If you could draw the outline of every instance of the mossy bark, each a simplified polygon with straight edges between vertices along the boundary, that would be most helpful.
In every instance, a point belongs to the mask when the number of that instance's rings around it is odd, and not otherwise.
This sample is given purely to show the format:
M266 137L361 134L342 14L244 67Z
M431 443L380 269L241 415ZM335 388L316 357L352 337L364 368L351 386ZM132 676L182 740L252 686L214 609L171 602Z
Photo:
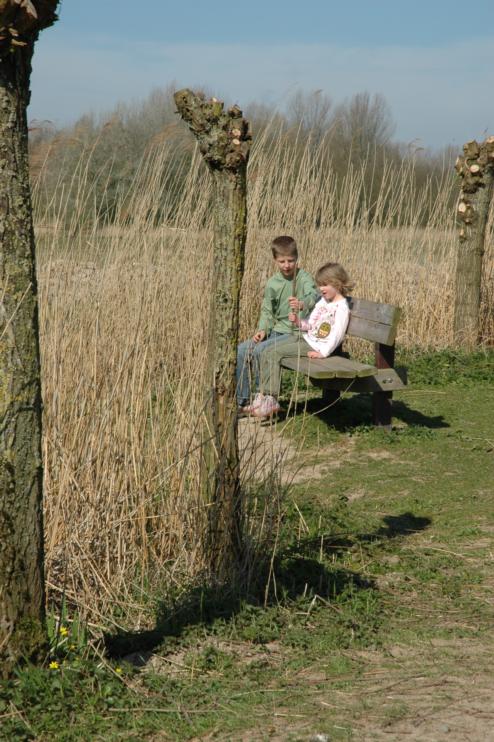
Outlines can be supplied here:
M5 677L21 658L36 658L46 644L43 554L41 429L41 395L35 255L28 164L26 107L28 103L32 53L38 30L54 21L57 2L33 2L23 6L3 0L0 4L0 338L0 668Z
M457 213L460 226L459 237L459 245L455 283L454 332L456 342L466 348L473 349L481 339L480 334L480 316L483 258L485 248L486 230L490 206L494 191L494 136L479 144L475 141L469 142L463 146L464 155L458 158L455 167L462 180L462 185Z
M247 214L246 197L246 171L251 139L248 125L237 105L225 111L222 102L215 99L206 100L188 90L181 90L174 95L178 110L198 139L200 149L212 175L214 184L214 211L215 223L212 290L209 317L208 346L208 381L206 411L207 427L203 484L208 503L209 525L206 549L213 575L219 582L230 578L239 564L242 548L242 507L239 480L239 461L237 435L236 360L238 339L240 291L243 272Z

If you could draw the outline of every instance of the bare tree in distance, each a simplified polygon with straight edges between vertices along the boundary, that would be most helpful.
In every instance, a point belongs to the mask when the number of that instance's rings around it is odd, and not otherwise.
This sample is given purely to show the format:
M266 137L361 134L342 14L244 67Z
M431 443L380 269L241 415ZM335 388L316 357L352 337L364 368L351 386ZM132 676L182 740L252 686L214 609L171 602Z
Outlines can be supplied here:
M29 181L26 108L28 104L32 53L39 31L55 22L58 0L0 0L0 269L1 279L0 326L0 664L2 674L7 675L22 657L34 658L44 646L46 637L43 561L41 426L41 393L34 239Z
M494 192L494 135L479 144L475 139L465 144L463 148L463 155L457 158L455 168L461 179L461 190L457 208L457 216L460 224L458 256L456 272L454 306L454 328L455 340L464 347L470 349L474 348L480 340L480 315L483 260L489 212Z
M320 89L306 93L299 90L288 100L287 110L288 120L291 125L301 129L312 137L317 144L322 138L331 129L332 123L332 110L333 106L331 98Z
M212 176L214 187L214 240L213 281L208 326L208 362L207 377L205 462L203 484L208 505L209 523L208 539L206 547L212 574L216 580L223 582L233 575L241 557L242 541L242 515L237 432L236 369L239 320L240 291L244 264L244 255L247 227L246 170L251 144L250 128L236 104L225 112L223 102L214 98L206 99L185 88L175 93L175 101L180 114L198 140L200 150Z
M35 131L30 144L34 176L41 171L43 188L38 190L37 203L41 213L53 202L54 192L61 187L65 189L71 207L65 211L67 216L82 208L84 218L92 219L94 201L99 204L99 213L113 218L120 193L129 190L145 159L159 152L166 152L167 171L173 173L174 193L168 188L163 190L165 205L155 201L156 220L172 221L182 197L182 187L186 186L185 174L194 152L194 141L176 119L172 86L152 91L143 101L117 105L112 111L100 116L84 115L74 124L52 132L53 146L50 146L49 128L41 137ZM314 177L324 177L329 172L336 174L342 183L351 170L361 172L367 202L374 203L387 167L396 170L414 160L412 176L417 188L428 187L431 191L431 205L444 177L452 177L452 165L456 156L449 162L442 151L426 151L422 156L419 142L400 143L392 137L394 126L388 105L383 97L362 92L338 106L329 107L331 97L322 91L296 93L286 107L278 110L254 100L246 106L246 116L256 134L257 153L269 151L283 138L287 155L292 162L299 163L307 146L318 151L314 163ZM93 183L94 197L83 206L77 200L77 190L74 186L74 171L82 160ZM317 137L299 124L301 120L316 123ZM257 156L250 166L249 175L253 180L257 177ZM365 132L351 120L360 117L364 122ZM119 213L132 218L125 209ZM76 222L80 227L85 221L80 218ZM106 177L111 163L111 176ZM379 124L379 110L383 118ZM205 97L212 96L203 90Z
M352 160L357 161L367 156L370 150L377 147L384 147L390 140L395 130L389 106L383 95L379 94L370 95L367 91L355 95L349 101L342 104L335 110L335 124L340 145L352 154Z

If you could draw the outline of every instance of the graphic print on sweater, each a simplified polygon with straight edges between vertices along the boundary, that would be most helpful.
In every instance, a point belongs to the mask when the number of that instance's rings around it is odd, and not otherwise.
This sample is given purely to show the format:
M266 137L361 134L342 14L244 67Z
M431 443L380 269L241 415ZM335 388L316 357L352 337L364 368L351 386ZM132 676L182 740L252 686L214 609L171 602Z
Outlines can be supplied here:
M318 338L323 339L327 338L329 335L331 330L331 326L329 322L323 321L319 326L317 330L316 335Z
M308 320L302 320L300 326L305 340L313 349L321 353L322 357L327 357L342 343L348 326L350 311L346 299L328 302L322 297L314 308Z

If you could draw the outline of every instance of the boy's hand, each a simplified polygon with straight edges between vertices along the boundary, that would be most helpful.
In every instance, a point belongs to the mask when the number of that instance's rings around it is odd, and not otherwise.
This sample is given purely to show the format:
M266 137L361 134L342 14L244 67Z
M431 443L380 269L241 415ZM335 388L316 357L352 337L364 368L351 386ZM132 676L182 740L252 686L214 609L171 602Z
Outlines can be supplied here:
M293 296L289 298L288 302L291 309L295 311L299 311L303 310L304 305L303 301L299 301L297 298Z
M307 356L312 359L321 359L325 357L320 352L312 350L307 353Z
M298 316L298 315L293 312L290 312L288 315L288 320L294 324L299 327L300 325L300 320Z
M266 332L263 330L259 330L252 336L252 341L257 344L257 343L262 341L264 340L266 336Z

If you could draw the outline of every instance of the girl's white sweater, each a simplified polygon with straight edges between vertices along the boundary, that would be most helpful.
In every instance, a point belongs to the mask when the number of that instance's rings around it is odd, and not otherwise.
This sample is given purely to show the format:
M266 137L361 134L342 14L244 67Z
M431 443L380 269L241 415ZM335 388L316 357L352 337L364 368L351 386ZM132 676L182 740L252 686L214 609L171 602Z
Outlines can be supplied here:
M316 304L308 319L300 321L300 328L306 341L314 350L318 351L325 357L329 356L343 341L348 325L350 314L348 304L345 298L338 301L327 302L323 297Z

